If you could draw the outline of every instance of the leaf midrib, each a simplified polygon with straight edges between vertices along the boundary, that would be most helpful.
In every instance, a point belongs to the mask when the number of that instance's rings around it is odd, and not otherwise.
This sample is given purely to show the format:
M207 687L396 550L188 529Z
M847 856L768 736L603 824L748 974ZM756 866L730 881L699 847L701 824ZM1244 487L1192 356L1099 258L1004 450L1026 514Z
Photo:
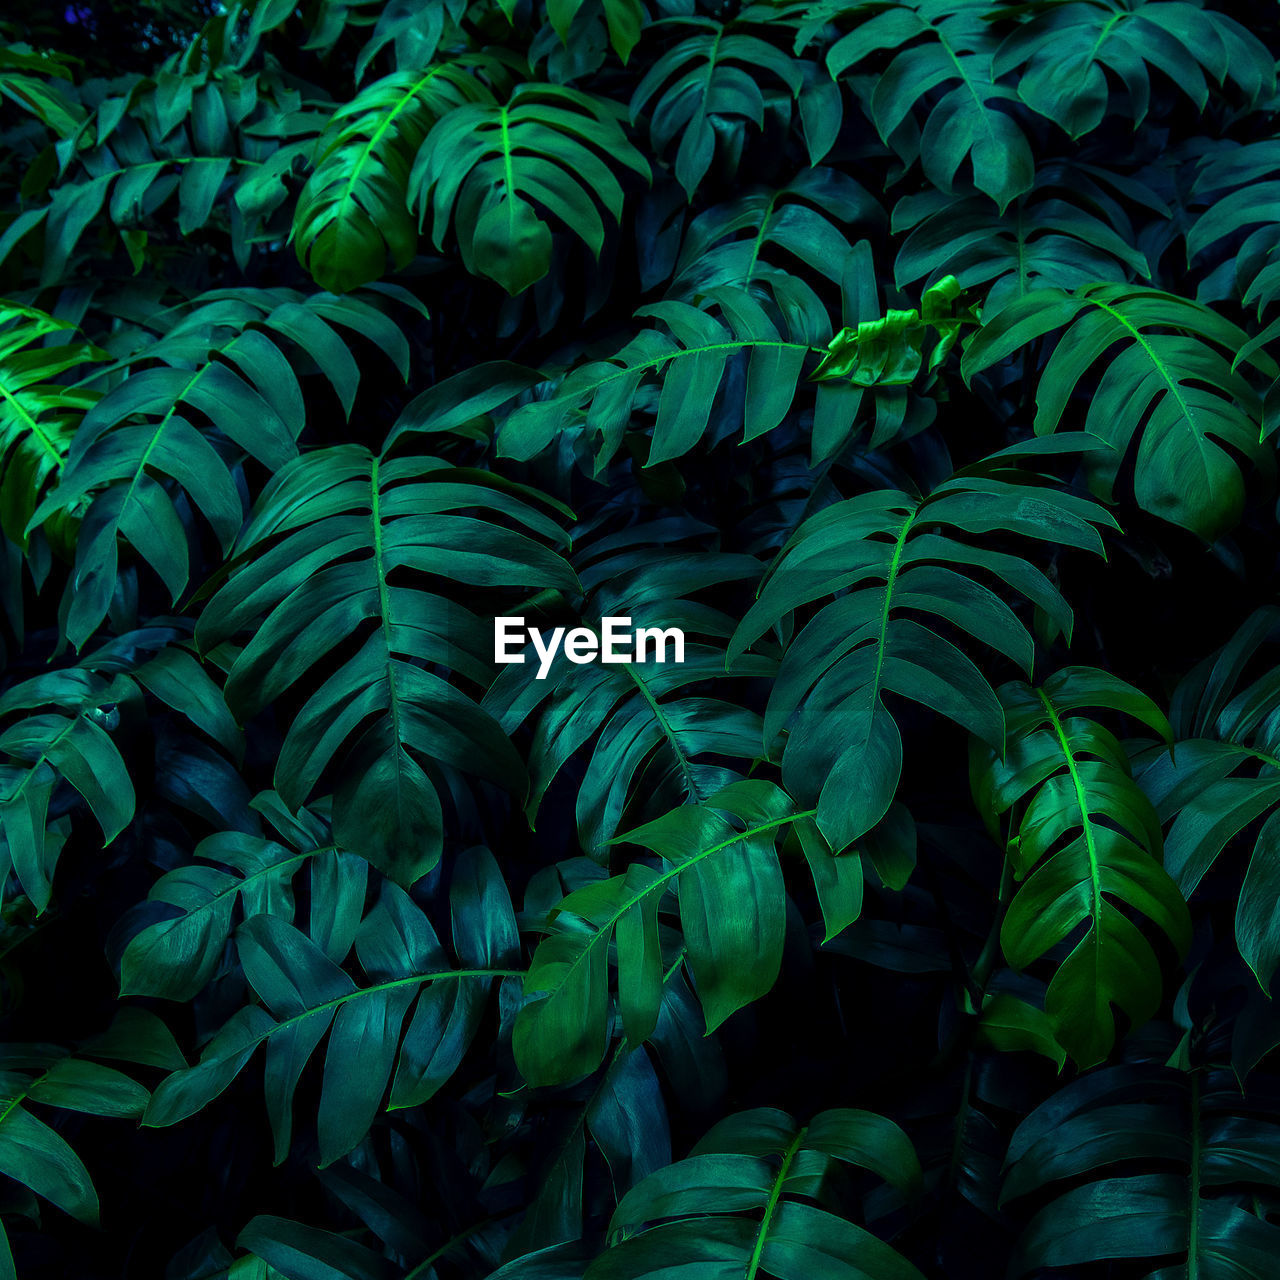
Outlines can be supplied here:
M894 544L885 584L879 631L876 646L876 659L871 688L871 706L873 711L879 699L892 603L891 599L901 565L906 539L920 511L918 506L906 516Z
M1092 941L1095 977L1100 973L1102 940L1099 924L1103 906L1099 861L1093 823L1088 807L1087 792L1067 735L1052 701L1043 689L1036 689L1037 694L1047 714L1067 766L1077 802L1089 865L1091 893L1091 928L1088 935Z
M11 391L0 378L0 397L13 406L14 410L27 425L29 431L52 457L60 471L64 464L64 455L49 436L45 432L36 418L28 411L17 393Z
M1125 317L1123 313L1108 303L1096 297L1089 297L1087 301L1107 314L1124 330L1129 334L1142 350L1176 402L1184 418L1190 427L1193 438L1207 475L1211 473L1205 447L1206 432L1201 428L1197 417L1184 395L1180 383L1143 332Z
M204 902L194 907L183 915L158 923L173 926L213 910L216 904L228 897L233 897L261 878L283 871L325 852L339 850L337 845L331 844L293 855L236 879L233 884L215 893Z
M807 1133L807 1126L801 1128L783 1153L781 1165L772 1186L756 1236L752 1252L745 1271L745 1280L755 1280L767 1239L767 1234L792 1164Z
M439 971L426 974L416 974L356 989L321 1003L275 1023L269 1028L254 1036L249 1051L279 1032L286 1030L310 1018L335 1009L351 1000L403 987L443 980L459 980L467 978L524 977L524 971L504 969L477 969ZM237 1052L244 1051L243 1045Z
M676 757L690 793L700 799L704 798L698 789L691 761L680 743L676 733L665 713L665 709L653 695L642 678L636 674L633 663L628 662L624 664L625 672L633 682L647 703L661 731L667 740Z
M387 113L360 149L360 156L353 165L346 181L339 205L341 212L339 216L345 216L348 203L354 203L361 208L354 195L355 187L371 157L375 148L392 124L416 99L422 90L447 64L440 64L428 70L403 96L393 109Z
M615 372L573 392L574 398L588 398L595 395L599 389L620 378L690 356L721 350L740 351L756 347L797 349L825 355L825 349L807 344L780 340L760 339L746 339L687 347L639 362L618 368Z
M392 624L390 595L384 561L380 485L380 457L372 456L370 473L371 495L371 524L373 561L377 582L381 631L386 652L386 666L390 712L395 745L395 768L398 796L405 783L402 774L402 747L400 695L397 685L396 664L392 642Z

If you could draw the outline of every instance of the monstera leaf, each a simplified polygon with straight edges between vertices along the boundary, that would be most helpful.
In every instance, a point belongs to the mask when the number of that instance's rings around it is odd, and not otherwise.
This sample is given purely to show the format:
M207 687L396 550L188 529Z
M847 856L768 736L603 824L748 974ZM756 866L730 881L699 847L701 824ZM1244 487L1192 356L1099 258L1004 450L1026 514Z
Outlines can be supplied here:
M920 1181L920 1167L909 1139L893 1122L869 1112L841 1108L820 1112L804 1127L779 1110L761 1109L731 1115L712 1128L686 1158L648 1177L623 1198L609 1224L609 1245L586 1269L587 1280L635 1280L663 1273L673 1258L717 1276L741 1273L749 1280L765 1274L783 1280L806 1280L818 1274L836 1280L921 1280L919 1271L874 1234L829 1210L822 1189L825 1180L839 1181L841 1170L867 1170L901 1193L914 1193ZM511 1280L522 1273L513 1267Z
M431 214L433 242L441 248L451 224L467 271L493 279L515 296L546 275L551 263L552 231L540 209L567 228L599 258L604 245L605 227L598 204L617 222L621 217L625 193L614 171L621 166L649 179L649 164L625 136L614 104L570 87L527 83L517 86L506 102L472 102L455 109L431 129L415 160L410 180L413 204L424 219Z
M549 936L539 944L525 979L525 994L534 997L519 1013L512 1036L517 1065L531 1085L555 1084L583 1077L598 1066L608 1050L610 1018L608 961L615 942L620 1015L629 1041L638 1045L652 1034L659 1018L664 970L658 919L666 892L677 887L684 944L709 1032L740 1008L768 992L778 975L784 937L785 891L775 843L785 828L793 828L820 893L831 936L857 917L862 897L862 865L857 853L834 854L812 823L815 810L798 811L785 792L763 779L731 783L699 805L686 805L620 837L618 842L640 845L664 860L661 870L638 860L622 874L575 889L554 906L548 921Z
M152 888L147 901L175 909L176 914L144 926L126 945L121 960L121 993L190 1001L205 987L223 961L238 905L245 916L273 915L293 924L296 909L293 879L305 866L310 890L309 937L333 963L342 963L351 948L366 897L368 863L335 847L326 822L304 809L293 816L273 792L258 795L252 805L276 829L279 839L228 831L206 837L194 852L201 861L167 872Z
M1275 91L1275 61L1263 43L1232 17L1179 0L1088 0L1045 6L1042 12L1034 12L1002 43L993 60L996 77L1018 68L1018 96L1030 107L1058 124L1075 139L1099 127L1110 106L1109 77L1124 86L1127 112L1139 123L1146 117L1151 100L1150 67L1154 67L1204 111L1209 97L1208 78L1221 85L1230 78L1250 103Z
M120 720L116 702L130 694L127 682L115 682L82 667L46 673L11 687L0 698L0 716L11 721L0 734L0 832L3 836L3 870L12 870L36 909L43 910L50 901L55 867L70 828L68 818L50 806L61 783L67 783L86 804L99 824L106 845L116 839L134 817L135 793L127 767L110 733Z
M532 786L527 807L532 820L554 778L589 743L589 759L577 793L578 836L586 852L604 856L631 801L653 813L686 800L701 801L740 774L720 761L753 762L761 753L763 727L759 715L728 696L710 697L702 688L728 677L723 651L734 626L729 615L694 597L725 583L756 579L761 567L753 557L704 552L654 553L643 538L662 532L650 525L627 531L631 547L578 569L585 587L595 588L584 622L598 631L602 617L629 619L629 627L679 628L683 634L683 661L578 664L569 660L561 646L544 675L531 652L524 662L504 668L482 703L508 734L537 715L529 759ZM762 654L735 675L767 679L776 669L776 661Z
M149 1091L122 1070L93 1059L107 1059L170 1069L185 1062L174 1040L156 1016L138 1009L122 1010L108 1030L72 1052L60 1045L9 1043L0 1045L0 1085L6 1102L0 1113L0 1174L19 1183L83 1224L99 1226L99 1201L90 1172L68 1141L40 1116L55 1112L134 1120L141 1117L148 1103ZM0 1225L0 1273L16 1277L7 1237ZM31 1201L31 1216L36 1216L36 1201Z
M78 648L90 637L109 610L119 570L119 541L124 538L155 571L175 601L188 588L191 544L199 545L200 532L175 502L174 487L183 491L213 530L225 554L245 519L232 468L246 455L275 470L295 456L305 411L299 377L285 351L311 360L326 373L349 414L361 374L335 324L373 338L407 370L408 346L395 324L366 301L243 290L207 298L170 331L128 359L129 374L91 407L71 442L61 480L31 517L32 527L57 514L85 510L76 549L76 568L67 596L66 635Z
M499 436L499 452L521 460L534 457L565 432L584 425L599 474L619 450L638 401L648 398L651 377L661 382L647 462L650 466L679 457L696 447L708 432L717 393L738 356L746 365L746 386L742 412L743 439L750 440L777 427L791 410L809 353L822 354L832 334L825 310L790 309L787 314L795 329L782 330L766 308L743 290L726 286L709 289L705 301L716 306L720 314L674 299L651 304L637 314L656 318L663 327L641 330L615 356L578 365L549 387L547 394L517 408L503 424ZM818 420L838 419L846 435L853 412L836 388L818 388Z
M379 1111L390 1080L389 1108L416 1107L431 1097L453 1074L476 1032L493 979L519 975L504 966L519 954L514 917L497 867L487 850L474 850L457 860L451 889L454 947L464 967L452 967L427 917L400 888L384 881L377 903L359 924L354 944L366 985L360 985L305 935L277 915L255 914L235 932L235 946L249 984L261 1003L244 1006L213 1036L196 1065L171 1074L155 1090L143 1121L150 1126L174 1125L207 1105L231 1084L260 1044L266 1046L266 1092L278 1163L287 1156L292 1140L293 1098L303 1071L322 1040L329 1035L317 1121L321 1165L342 1157L364 1137Z
M38 912L50 904L55 867L72 824L72 792L88 807L101 831L104 845L110 845L129 825L135 815L135 789L117 738L124 714L136 715L145 694L153 698L152 712L174 709L187 724L216 741L230 758L240 759L243 745L217 685L193 655L178 641L176 628L158 627L116 638L73 667L50 671L11 685L0 697L0 719L8 721L0 735L0 842L5 875L11 870ZM176 781L183 769L169 762Z
M1010 1142L1003 1198L1007 1201L1052 1190L1057 1196L1033 1216L1022 1237L1010 1274L1067 1275L1110 1259L1142 1259L1157 1274L1267 1280L1280 1246L1280 1232L1261 1211L1278 1191L1273 1153L1280 1136L1274 1098L1244 1096L1231 1073L1215 1067L1187 1071L1151 1064L1120 1066L1094 1073L1059 1090L1024 1120Z
M1013 88L997 83L999 73L992 67L995 48L986 0L915 0L911 3L853 4L834 0L816 6L811 25L801 29L803 40L816 22L850 16L855 27L833 44L826 55L829 72L837 77L883 50L892 52L886 68L875 80L869 103L871 117L882 138L910 160L919 159L930 183L945 191L951 190L964 163L970 162L974 185L995 200L1001 211L1032 185L1035 170L1030 148L1013 114L1000 105L1016 98ZM917 136L911 110L934 88L946 88L927 108L927 119Z
M39 500L60 478L69 448L83 416L99 399L101 392L55 380L85 364L107 359L106 353L86 343L71 339L76 328L41 311L4 302L0 307L0 528L9 540L25 548L28 527ZM44 345L44 340L56 334L68 340L56 345Z
M691 200L715 158L718 145L727 152L727 166L735 171L744 145L746 125L764 126L765 94L758 80L766 75L770 89L781 83L794 99L804 86L804 64L763 39L706 17L681 15L666 19L662 25L670 29L695 28L699 34L689 35L659 57L637 86L631 98L631 118L634 123L649 108L649 131L654 150L660 156L680 136L672 167L676 178Z
M1161 834L1156 812L1131 777L1125 752L1113 735L1093 719L1071 713L1087 707L1106 708L1130 715L1172 741L1168 721L1149 698L1109 673L1081 667L1062 669L1037 687L1014 681L999 690L1009 734L1003 759L984 743L974 743L972 774L977 804L995 835L1002 815L1019 806L1009 830L1007 852L1015 877L1023 883L1011 901L999 934L1005 955L1012 967L1023 970L1087 927L1058 968L1046 993L1045 1008L1060 1044L1083 1067L1105 1059L1115 1041L1114 1004L1135 1028L1155 1014L1161 995L1160 965L1154 949L1124 909L1138 912L1160 930L1181 956L1190 944L1191 921L1182 895L1161 865Z
M967 728L1000 753L1004 743L1004 714L987 676L942 630L952 628L1029 671L1033 653L1033 637L999 593L981 579L987 577L1041 607L1070 635L1071 610L1042 572L1026 559L983 544L980 537L998 532L1099 552L1103 549L1096 526L1112 523L1102 508L1033 480L1015 465L1023 456L1035 456L1035 446L1017 446L960 472L925 497L881 489L836 503L805 520L784 545L729 647L729 663L772 629L791 629L796 612L818 606L791 638L765 712L765 742L789 728L782 760L784 782L802 804L815 806L817 825L835 848L844 848L882 820L893 800L902 768L902 738L884 695L905 696Z
M373 83L334 113L319 143L313 171L301 193L294 212L293 235L299 260L321 287L340 294L383 276L389 257L396 268L406 267L417 251L418 233L408 206L409 174L430 127L445 113L467 102L491 101L491 95L476 71L494 72L492 60L462 57L417 70L398 71Z
M1034 186L1000 213L980 194L949 193L933 190L903 197L893 208L893 231L906 232L895 262L895 274L900 288L925 277L931 285L947 275L955 276L962 288L983 290L982 313L988 321L1009 303L1045 286L1073 290L1101 280L1121 281L1134 274L1150 279L1151 270L1142 252L1134 247L1135 232L1125 209L1103 175L1094 175L1081 166L1049 165L1038 169ZM1145 200L1159 203L1154 193L1140 191Z
M290 119L300 106L300 96L270 72L251 75L221 67L199 78L161 70L155 79L133 84L122 94L108 94L75 130L76 146L59 166L38 167L29 175L27 196L42 192L53 183L47 204L31 204L0 239L0 260L37 227L44 229L40 276L45 286L62 282L78 253L96 251L86 233L105 214L137 271L146 263L150 231L174 215L181 235L209 228L228 236L230 252L244 266L269 219L289 193L283 179L312 146L312 139L289 140L296 128Z
M1280 671L1265 667L1251 680L1247 678L1265 647L1280 639L1280 610L1268 607L1251 614L1226 645L1192 669L1179 684L1170 707L1177 751L1156 744L1135 757L1136 777L1164 823L1173 820L1165 840L1165 865L1184 896L1190 898L1231 841L1263 817L1236 901L1235 926L1238 947L1264 990L1268 990L1280 959L1280 914L1275 910L1280 869L1280 745L1275 714L1280 705Z
M855 180L833 168L808 168L782 188L751 190L701 212L690 224L682 243L668 295L692 302L696 294L724 284L748 290L754 285L768 287L780 300L802 285L794 266L801 264L839 287L852 249L844 228L859 224L874 228L882 225L885 217L878 201Z
M1261 401L1237 365L1242 360L1272 378L1279 370L1268 354L1247 348L1248 335L1233 323L1194 301L1157 290L1101 283L1070 293L1061 289L1039 289L1008 305L978 331L966 348L961 367L966 381L1040 338L1061 329L1063 334L1040 372L1036 395L1036 434L1056 431L1075 396L1088 394L1083 426L1114 446L1107 453L1087 456L1091 488L1103 497L1111 497L1123 457L1137 437L1133 486L1141 507L1211 541L1239 521L1246 489L1236 454L1257 468L1269 460L1260 443ZM1081 386L1087 372L1101 361L1104 365L1093 388Z
M1186 234L1187 255L1193 259L1211 248L1227 247L1233 275L1242 301L1263 311L1280 296L1280 262L1276 252L1280 245L1280 220L1276 215L1276 199L1280 192L1280 141L1269 139L1243 144L1224 142L1204 157L1191 194L1206 205ZM1236 239L1242 231L1247 231L1242 244Z
M338 842L408 886L436 865L443 845L444 813L440 794L461 778L482 779L523 796L525 771L500 727L447 673L482 687L488 684L493 650L492 629L456 599L460 586L484 592L511 588L576 590L576 579L567 564L547 545L565 541L559 525L533 505L539 494L430 457L381 457L354 443L311 452L282 467L265 490L239 542L228 578L201 615L196 636L205 651L244 632L252 633L227 674L227 700L243 721L275 701L308 672L317 683L291 722L275 770L275 787L292 811L309 799L332 764L335 768L334 833Z

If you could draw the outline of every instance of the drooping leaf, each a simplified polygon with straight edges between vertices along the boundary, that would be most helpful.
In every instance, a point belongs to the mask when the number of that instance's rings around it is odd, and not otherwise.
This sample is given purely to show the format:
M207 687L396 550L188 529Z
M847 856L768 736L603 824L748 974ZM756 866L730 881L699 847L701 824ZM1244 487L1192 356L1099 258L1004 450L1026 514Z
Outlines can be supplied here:
M478 101L455 108L430 130L417 156L410 176L411 202L424 220L431 214L433 243L442 248L447 229L452 225L466 270L494 280L514 296L541 279L550 268L552 233L545 215L567 228L599 258L604 245L605 227L598 204L617 222L622 214L624 192L614 170L622 166L648 179L650 167L622 130L617 109L608 101L568 87L527 83L517 86L506 102Z
M758 77L770 88L780 82L795 99L804 85L803 63L761 38L706 17L680 15L665 20L664 25L675 29L694 28L698 32L679 41L654 62L631 96L630 112L633 123L648 111L650 137L655 153L665 153L678 136L679 142L671 165L676 178L691 199L714 161L718 147L727 152L726 167L736 171L748 123L760 128L764 124L765 94Z
M1172 741L1167 719L1147 696L1107 672L1070 666L1055 673L1037 687L1014 681L999 690L1009 730L1003 760L985 744L975 743L972 768L975 796L988 824L997 831L1000 816L1019 806L1008 835L1008 856L1021 887L1015 892L999 932L1004 955L1015 969L1024 969L1070 939L1075 939L1049 985L1044 1005L1057 1040L1078 1065L1091 1067L1106 1058L1116 1038L1113 1006L1123 1012L1135 1029L1155 1014L1161 995L1161 969L1155 950L1127 913L1136 913L1159 929L1181 957L1190 945L1191 925L1186 903L1162 865L1161 831L1155 810L1131 777L1128 759L1115 737L1096 721L1075 713L1084 708L1105 708L1129 715Z

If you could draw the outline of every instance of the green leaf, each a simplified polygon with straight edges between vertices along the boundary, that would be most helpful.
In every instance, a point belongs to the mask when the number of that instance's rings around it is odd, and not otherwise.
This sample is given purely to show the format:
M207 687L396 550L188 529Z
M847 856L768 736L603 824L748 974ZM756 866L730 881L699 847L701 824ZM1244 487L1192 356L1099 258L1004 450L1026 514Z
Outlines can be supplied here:
M492 630L456 598L459 589L575 587L574 573L546 544L564 539L557 525L530 503L538 494L428 457L384 458L357 444L315 450L281 469L264 491L242 536L228 580L204 609L196 635L204 652L248 629L254 634L232 663L227 682L227 700L243 723L312 670L320 680L290 724L275 770L276 790L294 811L337 769L333 819L336 841L408 886L436 865L442 848L444 813L440 792L452 779L481 778L521 795L524 785L519 758L494 721L442 669L482 687L488 683L492 656ZM340 645L354 638L360 647L339 656Z
M732 783L699 805L685 805L617 839L649 849L663 860L661 869L634 861L625 873L575 889L557 903L548 918L549 935L536 947L524 987L531 998L516 1018L512 1041L520 1073L534 1086L581 1079L601 1063L609 1045L609 960L613 941L623 1024L633 1044L651 1035L656 1024L663 960L658 945L656 919L669 888L678 887L679 914L689 961L708 1031L772 988L781 962L786 898L775 844L783 828L812 816L812 811L798 813L782 789L760 779Z
M936 187L950 192L966 159L971 165L974 185L995 200L1001 211L1033 184L1035 166L1028 143L1014 116L999 105L1014 98L1013 90L997 82L1000 73L993 67L995 44L987 18L988 8L981 0L919 0L871 6L842 6L863 20L832 45L827 55L828 69L836 77L880 50L892 51L889 63L876 80L870 101L870 115L884 142L898 145L905 161L919 158L929 181ZM930 105L919 141L905 142L912 111L931 89L946 88Z
M86 343L71 340L75 327L35 309L7 303L0 305L0 525L5 537L26 549L29 525L41 497L60 479L69 448L84 415L99 398L100 392L55 380L86 363L104 360L107 354ZM48 346L45 340L56 335L64 341Z
M198 544L199 530L179 513L169 483L181 488L211 527L224 552L231 547L245 515L231 465L245 455L276 469L295 456L305 414L297 374L280 347L287 345L315 359L340 389L349 412L360 376L343 341L328 320L372 335L394 352L387 330L403 345L394 325L362 300L277 298L265 291L244 290L199 306L157 341L145 346L129 359L130 375L94 404L72 442L59 486L41 504L29 522L32 527L59 512L75 512L87 505L77 545L75 574L69 586L66 635L79 648L97 628L111 605L119 566L118 543L123 537L153 569L175 600L188 588L191 544ZM349 379L342 381L344 364L351 366Z
M1087 391L1084 428L1112 445L1111 451L1086 457L1091 488L1106 500L1111 497L1122 460L1136 438L1134 489L1140 506L1211 541L1239 522L1246 490L1237 454L1256 467L1262 460L1259 398L1230 358L1248 339L1239 327L1198 303L1157 290L1098 283L1071 293L1056 288L1036 290L1001 310L968 343L961 366L966 381L1054 330L1065 330L1039 374L1036 395L1036 434L1055 432L1074 397L1085 395L1084 376L1099 360L1107 359L1096 387ZM1264 373L1275 376L1275 363L1259 352L1251 360Z
M81 1222L95 1227L98 1223L98 1198L86 1166L61 1136L27 1109L31 1104L107 1117L138 1118L149 1101L147 1090L116 1069L68 1055L65 1049L47 1045L6 1044L0 1047L0 1091L5 1099L0 1109L0 1173L19 1182Z
M982 313L987 322L1010 303L1040 288L1077 289L1101 280L1123 281L1133 275L1150 278L1151 268L1136 243L1136 233L1120 197L1130 190L1110 181L1110 176L1081 165L1050 163L1038 167L1033 187L1000 213L981 194L949 193L932 189L902 197L893 208L892 230L904 233L895 262L895 277L901 288L924 278L929 285L953 274L963 289L982 291ZM1143 190L1144 202L1165 210L1153 192Z
M681 457L697 447L706 435L719 389L740 361L746 365L747 388L742 411L744 439L752 439L776 428L787 415L797 394L808 355L830 340L830 323L824 313L789 313L798 330L780 329L762 305L741 289L720 285L707 291L707 300L718 305L720 316L673 298L645 307L637 314L656 318L663 327L642 329L612 357L579 365L548 385L547 394L517 408L502 424L498 438L499 454L522 460L533 458L565 435L582 431L594 456L597 477L617 453L638 407L652 405L651 377L660 385L646 466Z
M371 1250L339 1234L270 1215L258 1215L248 1222L237 1238L237 1244L269 1264L274 1271L288 1280L390 1280L393 1270L390 1264Z
M598 634L602 618L627 618L632 636L642 628L679 628L683 635L683 660L574 663L559 649L545 674L532 651L500 672L482 703L509 735L537 716L529 757L531 788L526 808L532 822L555 777L579 754L587 754L586 772L578 788L577 817L581 846L592 856L603 857L625 814L642 804L644 812L659 812L685 800L701 801L740 773L722 762L726 760L753 761L761 755L762 721L730 695L713 697L701 690L728 677L723 648L733 630L732 617L697 598L727 584L757 578L761 567L753 557L669 549L656 556L641 541L649 530L642 526L630 529L626 546L615 546L613 554L579 566L583 584L595 589L579 622ZM777 667L769 657L759 657L739 674L768 678Z
M1108 1056L1117 1035L1111 1006L1121 1009L1135 1029L1155 1014L1161 997L1161 971L1154 949L1123 909L1133 910L1159 929L1181 956L1190 947L1191 925L1185 902L1161 864L1161 832L1156 812L1130 775L1128 759L1117 740L1097 722L1068 712L1087 706L1117 707L1146 721L1168 736L1167 722L1146 697L1108 673L1069 667L1050 676L1039 689L1016 681L999 690L1010 732L1004 760L984 744L974 743L972 774L976 800L994 831L1000 816L1018 806L1009 830L1008 853L1017 880L1022 881L1001 924L1000 942L1010 966L1023 970L1070 939L1076 939L1050 982L1044 1006L1057 1041L1080 1066L1093 1066Z
M543 277L549 271L552 237L545 213L570 231L599 259L606 231L598 206L619 221L625 194L613 170L619 165L649 179L650 167L626 137L610 102L569 87L526 83L517 86L506 103L472 102L451 111L430 130L410 174L411 203L424 219L431 213L433 242L440 248L451 223L466 270L494 280L515 296Z
M332 961L343 961L352 942L364 900L366 879L364 861L334 848L325 831L317 832L320 843L296 849L271 839L228 831L209 836L195 849L196 856L232 869L230 873L217 866L187 865L166 873L152 888L147 900L176 908L181 913L146 926L131 938L121 958L121 995L150 995L189 1002L210 981L223 958L238 902L247 916L270 914L292 922L295 910L292 879L304 865L309 866L313 893L324 893L323 901L312 906L311 936ZM254 803L268 809L281 803L269 794Z
M1184 896L1190 898L1230 843L1264 816L1236 903L1236 937L1239 950L1267 992L1279 960L1270 886L1273 876L1276 807L1280 802L1280 765L1272 720L1280 701L1280 674L1265 668L1246 681L1263 646L1275 638L1277 613L1264 607L1247 618L1227 644L1191 670L1176 689L1170 714L1180 738L1173 753L1156 746L1140 752L1135 761L1137 778L1164 823L1173 820L1165 840L1165 864Z
M38 911L49 905L55 867L67 832L66 819L48 816L57 787L64 781L85 801L101 829L103 841L109 845L133 819L136 794L126 765L106 725L119 718L114 702L129 691L83 668L71 668L35 677L10 688L0 699L0 717L19 711L31 713L13 721L0 734L0 832L4 837L5 859Z
M1150 67L1156 68L1203 112L1209 96L1208 80L1234 82L1250 104L1275 91L1275 61L1261 41L1231 17L1189 4L1155 0L1124 6L1114 0L1091 0L1087 3L1057 3L1019 26L1000 46L993 63L996 76L1019 68L1018 95L1029 107L1059 124L1073 139L1097 129L1111 107L1109 81L1125 86L1124 107L1138 125L1147 115L1151 96Z
M611 46L625 65L628 61L630 54L638 41L647 15L641 0L591 0L591 7L599 6L605 18ZM570 29L584 6L584 0L549 0L547 8L549 18L559 39L567 46L571 45Z
M409 173L425 138L436 120L463 103L488 100L488 91L473 70L491 70L483 58L466 58L395 72L372 83L334 113L317 147L313 171L300 195L293 216L293 236L298 258L320 287L341 294L383 276L389 260L399 270L407 266L417 252L418 233L408 206Z
M742 150L747 125L764 126L765 91L757 79L767 72L770 91L780 82L794 99L799 97L804 79L802 63L758 36L741 33L706 17L668 18L668 24L700 28L702 33L689 36L660 56L634 90L630 105L631 120L637 122L648 107L650 139L656 154L663 154L678 137L673 173L691 200L712 164L719 146L728 153L733 169Z
M1273 1153L1277 1138L1275 1106L1246 1103L1233 1078L1222 1070L1185 1073L1150 1063L1109 1068L1066 1085L1025 1118L1010 1143L1003 1200L1051 1190L1055 1197L1032 1218L1021 1238L1011 1271L1019 1276L1044 1267L1076 1268L1110 1259L1133 1258L1188 1275L1266 1278L1280 1238L1279 1230L1223 1189L1237 1183L1254 1187L1244 1204L1260 1203L1254 1196L1272 1194L1277 1177ZM1132 1173L1144 1166L1161 1171Z
M291 1145L294 1095L303 1071L322 1040L328 1036L317 1119L322 1167L340 1158L358 1144L375 1120L390 1082L392 1106L418 1105L428 1099L455 1070L478 1027L478 1017L449 1015L443 1019L435 991L464 985L481 995L494 977L512 976L516 971L486 966L452 970L427 918L402 890L384 881L378 901L360 924L355 947L367 984L360 986L309 938L277 915L253 915L235 932L236 946L245 975L262 1004L241 1008L209 1042L196 1065L173 1073L157 1087L143 1121L147 1126L172 1126L203 1108L229 1086L259 1045L266 1045L266 1092L278 1163L285 1159ZM460 951L473 943L455 923L455 944ZM402 1029L412 1010L413 1017L400 1045Z
M823 1111L805 1128L780 1111L762 1110L733 1115L711 1130L688 1158L655 1173L634 1188L621 1200L609 1226L609 1245L587 1269L587 1280L627 1280L657 1274L675 1265L696 1265L708 1275L744 1274L750 1280L763 1273L787 1280L816 1276L832 1280L918 1280L920 1273L889 1246L861 1227L795 1197L812 1195L834 1160L870 1169L900 1187L912 1188L919 1179L919 1165L908 1138L891 1122L867 1112Z
M886 692L907 697L967 728L1000 752L1004 738L1004 714L985 673L941 632L945 627L968 636L1029 671L1033 638L999 594L972 574L981 569L1051 613L1069 634L1070 610L1042 573L1021 557L989 550L971 538L997 530L1100 552L1102 546L1094 525L1108 521L1102 509L1046 486L1027 485L1011 459L994 459L951 478L925 499L883 489L836 503L803 522L781 550L728 649L730 664L753 643L806 607L819 604L789 643L765 715L765 743L788 729L782 760L784 782L801 803L816 806L818 828L837 851L871 831L890 809L902 769L902 736L884 698ZM839 736L828 731L833 718L843 726Z

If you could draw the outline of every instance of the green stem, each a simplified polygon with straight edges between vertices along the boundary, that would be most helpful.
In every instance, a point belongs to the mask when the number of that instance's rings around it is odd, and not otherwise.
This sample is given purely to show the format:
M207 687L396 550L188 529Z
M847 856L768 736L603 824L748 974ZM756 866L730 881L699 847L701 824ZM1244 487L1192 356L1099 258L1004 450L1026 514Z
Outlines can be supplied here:
M756 1236L753 1250L745 1271L745 1280L754 1280L760 1265L762 1255L767 1239L767 1233L778 1204L783 1187L793 1162L807 1132L807 1128L801 1128L784 1153L781 1165L770 1192Z

